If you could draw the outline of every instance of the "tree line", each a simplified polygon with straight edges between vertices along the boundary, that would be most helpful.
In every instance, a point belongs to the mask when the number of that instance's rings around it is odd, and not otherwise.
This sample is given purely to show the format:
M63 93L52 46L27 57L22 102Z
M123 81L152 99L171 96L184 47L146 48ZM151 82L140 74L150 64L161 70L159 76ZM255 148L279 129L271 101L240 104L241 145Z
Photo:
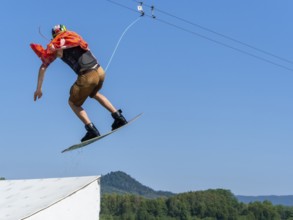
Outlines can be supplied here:
M104 194L101 199L101 210L100 219L103 220L184 220L259 220L293 220L293 207L288 207L279 205L275 207L270 201L256 202L246 204L239 202L233 194L229 190L215 189L216 190L211 190L183 193L168 198L164 197L153 199L149 199L135 195Z

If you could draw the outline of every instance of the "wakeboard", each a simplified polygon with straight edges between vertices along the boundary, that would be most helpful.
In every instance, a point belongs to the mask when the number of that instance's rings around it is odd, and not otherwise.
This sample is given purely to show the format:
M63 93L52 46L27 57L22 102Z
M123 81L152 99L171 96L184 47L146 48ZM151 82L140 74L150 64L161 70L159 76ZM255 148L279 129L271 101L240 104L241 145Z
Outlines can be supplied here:
M114 130L108 132L100 136L90 139L86 141L75 144L65 149L60 153L62 153L66 152L71 151L82 148L86 146L104 138L112 134L129 125L136 120L142 115L142 113L129 120L128 123Z

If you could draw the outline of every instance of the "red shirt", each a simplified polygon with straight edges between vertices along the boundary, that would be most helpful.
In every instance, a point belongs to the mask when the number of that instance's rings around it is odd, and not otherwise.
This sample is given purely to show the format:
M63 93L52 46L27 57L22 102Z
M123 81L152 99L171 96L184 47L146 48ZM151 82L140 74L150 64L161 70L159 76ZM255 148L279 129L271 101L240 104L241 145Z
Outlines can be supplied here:
M57 58L56 54L57 50L70 48L73 47L79 46L85 50L89 50L88 45L82 38L81 36L74 32L70 31L64 31L59 34L48 44L46 49L45 49L41 46L43 45L31 43L30 45L33 50L37 55L41 59L44 66L47 67Z

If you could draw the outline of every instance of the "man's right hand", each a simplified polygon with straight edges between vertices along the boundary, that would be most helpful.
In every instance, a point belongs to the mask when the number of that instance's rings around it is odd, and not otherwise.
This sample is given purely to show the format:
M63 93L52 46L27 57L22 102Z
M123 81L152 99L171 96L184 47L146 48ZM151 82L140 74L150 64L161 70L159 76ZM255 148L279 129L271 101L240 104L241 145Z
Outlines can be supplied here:
M36 100L41 98L43 94L42 95L42 90L36 90L34 94L34 101L36 101Z

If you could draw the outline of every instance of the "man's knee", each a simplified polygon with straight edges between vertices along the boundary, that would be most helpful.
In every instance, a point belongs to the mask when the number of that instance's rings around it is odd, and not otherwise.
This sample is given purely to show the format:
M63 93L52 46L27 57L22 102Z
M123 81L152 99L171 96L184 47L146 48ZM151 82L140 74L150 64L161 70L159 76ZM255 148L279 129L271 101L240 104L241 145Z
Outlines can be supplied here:
M68 102L69 106L73 109L77 107L81 107L77 105L74 103L74 102L69 99Z
M83 104L85 100L76 100L76 101L69 98L68 103L69 104L71 108L81 107Z

